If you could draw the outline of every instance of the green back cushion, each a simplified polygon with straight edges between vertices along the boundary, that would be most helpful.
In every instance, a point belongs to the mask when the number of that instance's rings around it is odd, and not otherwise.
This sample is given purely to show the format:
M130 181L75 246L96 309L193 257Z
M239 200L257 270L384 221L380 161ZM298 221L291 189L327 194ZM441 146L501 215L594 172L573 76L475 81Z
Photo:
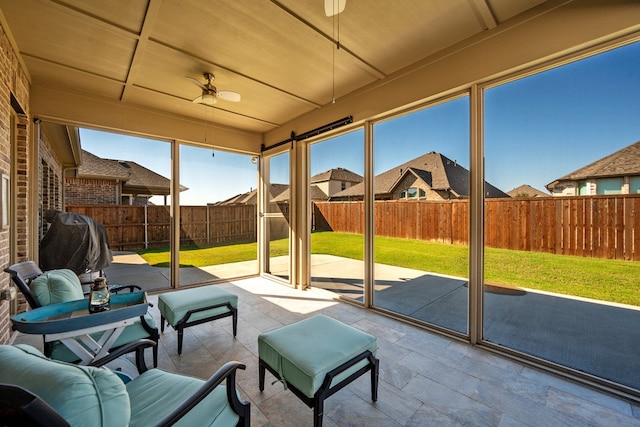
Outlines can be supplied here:
M35 299L41 306L45 306L58 303L76 300L84 298L81 284L78 277L73 271L66 269L48 271L39 276L31 282L30 289Z
M131 413L129 399L124 383L113 372L101 368L73 365L48 359L34 348L26 345L9 346L3 344L0 348L0 383L7 383L20 386L37 395L55 409L71 426L124 426L128 424Z

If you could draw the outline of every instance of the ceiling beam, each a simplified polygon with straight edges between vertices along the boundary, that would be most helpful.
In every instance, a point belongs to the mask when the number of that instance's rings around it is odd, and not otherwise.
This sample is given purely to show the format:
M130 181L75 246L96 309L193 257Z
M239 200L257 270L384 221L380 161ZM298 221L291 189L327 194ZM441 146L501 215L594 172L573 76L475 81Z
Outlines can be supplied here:
M129 90L132 86L138 70L138 67L144 54L145 49L149 42L149 37L156 20L162 0L150 0L147 8L138 39L130 65L120 99L122 101L126 101L128 96Z
M487 29L491 29L497 27L498 23L491 9L486 0L468 0L470 4L476 13L481 24Z

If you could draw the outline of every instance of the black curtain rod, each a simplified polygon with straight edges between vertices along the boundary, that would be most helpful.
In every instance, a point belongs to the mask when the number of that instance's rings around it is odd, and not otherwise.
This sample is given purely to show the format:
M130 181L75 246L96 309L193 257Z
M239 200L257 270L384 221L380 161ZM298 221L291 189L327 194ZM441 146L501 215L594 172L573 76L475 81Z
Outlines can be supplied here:
M292 130L290 139L281 141L270 146L266 148L263 143L261 147L261 152L292 142L296 141L300 141L311 137L319 135L323 133L345 125L349 124L353 122L353 116L349 116L317 128L299 135L297 135Z

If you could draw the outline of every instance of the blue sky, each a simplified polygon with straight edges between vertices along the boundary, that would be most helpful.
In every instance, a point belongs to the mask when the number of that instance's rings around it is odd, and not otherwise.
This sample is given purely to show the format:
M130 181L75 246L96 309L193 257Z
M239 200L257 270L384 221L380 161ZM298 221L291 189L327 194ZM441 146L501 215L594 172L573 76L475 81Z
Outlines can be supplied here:
M635 43L615 50L487 90L485 94L485 158L486 180L507 192L522 184L529 184L543 191L545 185L562 176L640 140L640 43ZM378 124L374 127L374 171L378 174L420 155L432 151L440 152L465 167L469 168L469 127L468 98L464 97ZM201 204L223 200L256 187L256 168L248 156L215 151L183 146L180 157L188 167L183 167L181 183L191 189L181 194L182 204ZM168 177L170 173L170 149L168 143L82 130L81 139L83 148L101 157L116 158L123 156ZM311 175L336 167L343 167L363 175L363 131L359 130L311 146ZM282 182L288 177L286 156L279 156L272 168L274 182ZM230 176L238 177L232 182L226 180Z

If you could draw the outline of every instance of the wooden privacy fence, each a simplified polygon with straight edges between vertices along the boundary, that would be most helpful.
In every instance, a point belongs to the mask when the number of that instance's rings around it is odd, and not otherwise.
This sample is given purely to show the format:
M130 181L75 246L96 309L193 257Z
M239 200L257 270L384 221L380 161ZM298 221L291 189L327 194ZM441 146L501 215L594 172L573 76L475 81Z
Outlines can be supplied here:
M170 241L170 211L168 206L93 205L68 205L65 210L90 216L105 227L112 250L135 250L144 248L167 247ZM181 245L196 245L201 246L215 243L250 240L256 240L257 216L255 205L235 205L233 206L182 206L180 212L181 220L180 235Z
M640 195L618 195L610 196L491 199L485 201L485 246L489 247L613 259L620 259L640 261ZM375 201L374 215L376 235L452 243L468 244L469 204L467 200L450 201ZM313 226L317 230L364 233L364 208L362 202L316 202L313 206Z

